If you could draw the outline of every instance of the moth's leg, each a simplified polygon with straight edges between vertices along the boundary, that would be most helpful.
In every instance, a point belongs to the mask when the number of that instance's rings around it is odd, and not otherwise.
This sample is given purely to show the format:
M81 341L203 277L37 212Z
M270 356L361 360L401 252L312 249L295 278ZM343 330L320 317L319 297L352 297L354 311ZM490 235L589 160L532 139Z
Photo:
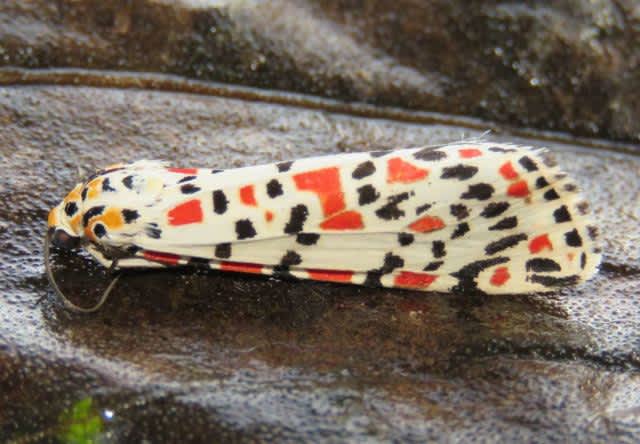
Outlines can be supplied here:
M100 264L106 268L111 268L114 261L106 258L103 253L92 244L86 244L85 248Z

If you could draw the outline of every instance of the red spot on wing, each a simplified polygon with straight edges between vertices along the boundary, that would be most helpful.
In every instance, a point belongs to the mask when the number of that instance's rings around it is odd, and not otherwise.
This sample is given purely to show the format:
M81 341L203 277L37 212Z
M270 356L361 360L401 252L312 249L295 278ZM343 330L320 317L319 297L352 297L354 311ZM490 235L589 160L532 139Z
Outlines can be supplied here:
M503 164L499 169L500 174L506 179L508 180L512 180L518 178L518 174L515 170L511 162L512 161L508 161Z
M323 209L324 215L327 216L337 213L345 209L344 194L340 183L339 170L337 167L331 167L298 174L293 176L294 181L298 190L303 191L310 191L317 194Z
M347 211L331 217L323 221L320 225L321 228L327 230L356 230L364 228L361 213L354 211Z
M226 262L224 261L220 263L220 269L224 271L240 272L245 273L261 274L263 266L259 264L248 263L236 262Z
M461 158L472 158L477 157L482 155L482 152L478 149L473 148L470 148L466 149L460 149L459 152Z
M552 244L549 239L548 234L544 234L536 237L529 242L529 251L533 254L540 252L544 249L553 250Z
M265 214L265 220L268 222L272 221L274 217L274 216L273 212L269 211L266 211Z
M507 194L514 197L524 197L529 196L530 192L528 188L527 181L521 180L510 185L507 191Z
M307 269L310 279L322 281L337 282L347 283L351 282L354 273L352 271L336 270Z
M499 267L495 269L493 274L490 280L491 285L496 286L501 286L505 284L511 277L507 267Z
M412 272L404 271L396 275L394 279L394 285L399 287L416 288L428 288L439 276L425 273L418 273Z
M181 174L190 175L196 174L198 173L198 169L194 168L168 168L167 171L169 172Z
M409 225L409 228L414 231L423 233L426 232L438 230L444 228L445 225L441 218L437 217L429 216L425 216L415 221Z
M163 263L167 265L177 265L181 256L178 255L167 253L152 251L144 251L143 256L146 259L150 261L159 262Z
M168 223L175 226L196 223L203 221L203 212L201 207L201 203L199 199L193 199L176 206L168 212Z
M419 168L410 163L403 161L399 156L388 160L387 167L388 165L387 182L390 183L394 183L398 182L403 183L412 183L424 179L428 174L428 170Z
M254 189L254 185L248 185L240 188L240 198L242 203L249 206L258 206L255 198Z

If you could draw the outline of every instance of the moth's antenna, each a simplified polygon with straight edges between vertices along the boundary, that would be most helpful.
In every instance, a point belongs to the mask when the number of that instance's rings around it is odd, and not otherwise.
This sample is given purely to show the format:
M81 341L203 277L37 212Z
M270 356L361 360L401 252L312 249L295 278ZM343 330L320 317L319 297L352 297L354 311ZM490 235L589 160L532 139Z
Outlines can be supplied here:
M476 139L481 140L485 138L493 132L493 130L492 129L488 129L479 136L477 137L479 138Z
M88 308L81 307L71 302L59 288L54 278L50 262L50 242L48 233L45 233L44 242L44 254L45 268L48 279L56 294L66 308L77 313L91 313L97 311L103 306L116 283L119 279L121 275L116 275L104 292L97 303L93 306Z

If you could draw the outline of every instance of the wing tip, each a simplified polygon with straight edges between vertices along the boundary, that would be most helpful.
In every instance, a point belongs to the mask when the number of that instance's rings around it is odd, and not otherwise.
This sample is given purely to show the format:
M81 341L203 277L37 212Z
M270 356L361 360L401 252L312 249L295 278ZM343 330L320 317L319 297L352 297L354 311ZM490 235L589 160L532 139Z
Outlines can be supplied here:
M576 274L578 283L586 281L593 277L597 272L602 258L602 249L600 245L600 235L599 230L593 219L593 214L590 203L583 197L581 188L576 181L561 169L554 154L546 148L530 150L538 163L544 166L539 168L541 175L546 178L550 185L551 189L555 190L558 199L567 210L567 220L557 220L558 230L564 231L566 248L578 248L579 264L579 270Z

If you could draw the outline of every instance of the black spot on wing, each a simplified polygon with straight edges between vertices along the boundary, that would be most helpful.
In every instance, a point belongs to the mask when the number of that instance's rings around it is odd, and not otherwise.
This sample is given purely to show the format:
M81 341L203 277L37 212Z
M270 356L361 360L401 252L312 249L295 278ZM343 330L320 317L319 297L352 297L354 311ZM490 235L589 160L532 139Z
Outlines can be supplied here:
M217 190L212 192L213 206L214 212L218 214L224 214L227 210L228 200L225 194L222 190Z
M469 211L467 207L465 205L461 204L453 204L451 205L450 206L450 212L452 216L456 217L457 220L461 220L467 218L469 215Z
M401 257L393 254L394 253L388 252L385 256L383 266L379 270L381 273L386 274L393 272L395 269L404 267L404 261Z
M378 193L376 189L371 185L364 185L364 186L357 188L358 196L358 201L359 205L366 205L374 202L380 197L380 193Z
M387 204L379 208L375 213L378 217L384 220L396 220L405 215L404 211L399 209L398 206L400 203L409 198L409 193L405 192L394 195L387 197Z
M421 150L414 153L413 155L416 159L426 161L438 161L443 159L447 157L447 154L443 151L441 151L436 148L425 148Z
M556 223L560 223L567 222L571 221L571 217L566 206L564 205L554 211L553 214L554 219Z
M516 216L512 216L503 219L489 228L489 230L495 231L496 230L502 230L511 229L517 227L518 223L518 220Z
M298 233L296 237L296 242L300 244L309 246L311 245L315 245L318 241L320 237L320 235L316 233Z
M554 188L551 188L544 193L543 196L545 200L550 201L558 199L559 197L558 193L556 192Z
M546 178L541 176L542 177L537 178L536 183L536 188L540 189L545 187L549 185L548 180L547 182Z
M557 277L546 275L540 275L534 274L529 278L531 282L540 284L546 287L560 287L576 285L580 281L580 277L577 275L572 275L564 277Z
M276 165L279 172L285 172L289 171L292 165L293 165L293 161L284 161L286 162L281 162L277 164Z
M586 265L586 254L584 252L581 254L580 261L580 265L581 269L584 269Z
M440 179L451 179L466 180L474 176L478 172L478 168L474 166L468 165L459 164L459 165L444 168Z
M439 269L442 264L443 266L444 262L445 261L433 261L426 265L423 269L423 271L435 271Z
M231 257L231 244L229 243L220 243L222 244L217 244L215 247L214 253L215 257L223 259L227 259Z
M189 176L186 176L180 179L177 183L184 183L189 182L197 178L197 176L193 175Z
M88 189L87 187L84 187L81 192L81 200L84 201L86 200Z
M486 200L490 198L494 192L494 188L490 185L485 183L480 183L478 184L470 185L467 191L461 195L461 199L469 199Z
M546 272L561 271L561 266L555 261L551 259L545 258L536 258L526 261L526 271L542 272Z
M504 263L509 262L509 257L495 257L495 258L480 260L472 262L464 266L450 275L458 279L458 284L451 289L457 293L473 292L477 291L477 284L475 280L482 271L493 266Z
M305 205L300 204L291 208L289 220L285 226L284 233L289 234L294 234L299 232L303 230L303 226L309 214L308 209Z
M416 215L419 215L425 212L429 209L430 209L432 205L427 203L427 204L422 205L417 207L416 210Z
M94 206L89 209L83 214L82 219L82 225L86 227L90 219L103 213L105 206Z
M381 267L377 269L369 270L367 273L364 284L365 286L376 287L382 286L380 280L382 275L392 273L395 269L404 267L404 261L401 257L389 252L385 255L383 263Z
M133 188L133 181L134 177L133 175L129 175L125 177L122 180L123 185L128 189L132 190Z
M586 227L588 236L592 241L594 241L598 238L599 234L598 228L590 225Z
M538 168L534 161L529 157L527 156L522 156L524 157L520 158L518 162L529 172L532 172L538 170Z
M192 194L197 192L201 190L202 189L193 184L188 183L186 184L181 185L180 189L183 194Z
M217 174L222 172L225 170L219 169L213 169L209 172L212 174Z
M490 243L485 247L485 251L487 255L492 255L499 252L512 247L525 240L529 237L525 234L521 233L504 237L496 241Z
M274 179L272 179L272 180L268 182L266 186L267 192L270 198L275 198L283 194L283 189L282 185L278 180Z
M110 177L109 179L108 177L104 179L102 183L102 191L107 192L112 192L117 190L111 186L110 181Z
M445 256L446 254L445 245L443 241L433 241L432 246L432 253L435 258L440 258Z
M410 233L406 233L402 232L398 234L398 241L401 246L406 246L412 244L414 241L414 235Z
M369 155L373 158L383 157L391 152L390 150L384 150L380 151L375 151L369 152Z
M507 202L492 202L487 205L479 215L486 218L491 218L496 217L500 215L506 211L511 205Z
M239 240L251 238L255 237L257 233L256 232L252 222L248 219L237 220L235 226L237 237Z
M573 229L572 231L565 233L565 240L567 245L573 247L578 247L582 246L582 240L577 230L578 229Z
M451 239L453 239L464 236L470 229L468 223L464 222L459 224L458 225L454 231L451 236Z
M294 251L290 250L286 252L286 253L282 258L280 262L280 265L287 267L298 265L302 263L302 259L300 255Z
M74 202L69 202L65 205L64 210L65 214L70 217L74 215L78 210L78 205Z
M131 223L140 217L138 211L129 209L124 209L123 208L122 213L124 219L127 224Z
M374 163L370 161L366 161L358 165L352 174L353 178L358 180L368 176L372 175L376 170Z

